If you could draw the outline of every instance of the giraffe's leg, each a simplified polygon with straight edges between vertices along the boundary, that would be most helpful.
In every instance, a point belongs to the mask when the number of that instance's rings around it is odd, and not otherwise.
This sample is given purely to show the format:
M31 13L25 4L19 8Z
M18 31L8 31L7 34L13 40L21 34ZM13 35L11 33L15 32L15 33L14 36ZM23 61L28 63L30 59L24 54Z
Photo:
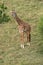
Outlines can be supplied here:
M31 34L28 32L30 31L27 31L27 45L31 46L30 45L31 37Z
M21 43L21 48L24 48L24 36L23 27L22 26L18 26L19 31L20 35Z
M22 32L20 33L21 43L21 48L24 48L24 33Z

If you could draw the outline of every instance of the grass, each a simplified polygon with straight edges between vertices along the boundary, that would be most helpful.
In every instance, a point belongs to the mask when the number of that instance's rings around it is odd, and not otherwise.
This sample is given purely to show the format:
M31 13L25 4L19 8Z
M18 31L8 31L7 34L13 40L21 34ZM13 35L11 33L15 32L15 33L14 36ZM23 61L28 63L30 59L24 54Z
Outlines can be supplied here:
M43 40L41 39L41 35L39 34L37 26L38 26L40 16L43 14L43 0L4 0L0 0L0 2L3 2L4 1L4 2L8 7L8 12L11 18L11 21L7 23L3 24L0 24L0 65L43 65ZM31 27L32 27L31 36L31 46L29 47L30 46L25 46L25 48L23 49L20 48L20 43L21 43L18 31L17 27L18 25L14 19L12 17L9 12L10 11L13 9L15 9L19 17L25 21L25 22L30 23Z

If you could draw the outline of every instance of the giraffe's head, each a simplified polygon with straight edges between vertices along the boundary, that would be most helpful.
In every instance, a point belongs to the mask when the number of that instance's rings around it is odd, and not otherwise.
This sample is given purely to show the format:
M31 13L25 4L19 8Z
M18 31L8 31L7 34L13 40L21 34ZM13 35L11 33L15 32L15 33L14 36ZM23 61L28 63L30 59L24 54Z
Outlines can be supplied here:
M15 18L17 14L16 13L13 9L12 11L12 16Z

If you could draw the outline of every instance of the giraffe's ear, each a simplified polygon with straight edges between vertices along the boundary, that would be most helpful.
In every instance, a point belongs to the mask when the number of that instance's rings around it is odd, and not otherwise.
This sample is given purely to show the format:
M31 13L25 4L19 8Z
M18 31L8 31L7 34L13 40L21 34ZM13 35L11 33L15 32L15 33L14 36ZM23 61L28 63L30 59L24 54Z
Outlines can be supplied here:
M16 12L15 9L12 9L13 12Z
M13 12L11 13L16 14L16 11L14 10L11 11Z

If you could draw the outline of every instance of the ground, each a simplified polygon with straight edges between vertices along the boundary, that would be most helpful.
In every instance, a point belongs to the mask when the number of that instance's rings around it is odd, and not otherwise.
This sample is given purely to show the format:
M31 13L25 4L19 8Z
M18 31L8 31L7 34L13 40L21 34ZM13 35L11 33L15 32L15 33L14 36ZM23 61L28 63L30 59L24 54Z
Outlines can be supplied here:
M4 1L5 5L9 6L8 7L8 14L10 15L11 19L12 20L7 23L1 24L0 25L0 65L43 65L43 39L42 41L41 36L38 30L38 25L40 17L43 13L43 0L0 0L0 3ZM20 39L19 35L20 36L18 31L18 27L17 29L18 25L15 20L10 14L10 12L13 8L17 13L20 18L31 25L32 28L31 33L31 46L30 47L25 45L25 48L23 49L20 48L20 43L21 43Z

